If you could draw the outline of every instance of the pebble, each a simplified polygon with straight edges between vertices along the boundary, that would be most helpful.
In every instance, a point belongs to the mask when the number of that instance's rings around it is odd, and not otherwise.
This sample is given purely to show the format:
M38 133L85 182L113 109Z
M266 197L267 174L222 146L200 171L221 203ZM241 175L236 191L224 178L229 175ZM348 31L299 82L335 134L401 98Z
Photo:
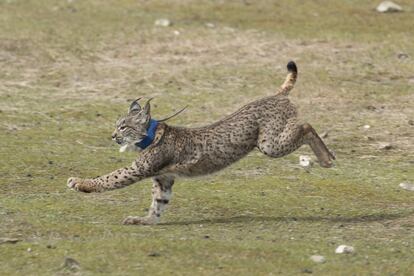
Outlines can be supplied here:
M299 162L300 166L307 168L311 166L312 165L312 161L310 157L306 155L300 155L299 158Z
M149 253L148 256L151 257L159 257L162 255L160 253L156 252L151 252L153 253Z
M376 11L382 13L396 12L400 12L403 10L402 7L395 3L391 1L383 1L377 6Z
M389 150L393 148L393 145L390 143L380 143L378 147L380 150Z
M313 261L317 263L324 263L326 260L324 256L318 255L313 255L309 258Z
M68 270L76 271L80 269L80 265L79 262L74 259L69 257L65 257L65 258L64 262L63 267L70 269Z
M0 244L5 243L14 244L21 241L20 239L12 238L0 238Z
M366 129L370 129L372 127L369 125L364 125L363 128Z
M397 57L399 58L397 59L402 59L403 60L404 59L408 59L409 57L409 55L405 53L398 53Z
M400 183L399 186L400 187L403 189L410 191L414 191L414 185L413 183L403 182L404 183Z
M156 20L154 24L156 25L154 26L168 27L172 25L172 22L168 19L162 18L164 19L160 19Z
M335 253L339 254L348 253L346 254L350 253L353 253L354 251L354 247L346 245L341 245L336 248Z

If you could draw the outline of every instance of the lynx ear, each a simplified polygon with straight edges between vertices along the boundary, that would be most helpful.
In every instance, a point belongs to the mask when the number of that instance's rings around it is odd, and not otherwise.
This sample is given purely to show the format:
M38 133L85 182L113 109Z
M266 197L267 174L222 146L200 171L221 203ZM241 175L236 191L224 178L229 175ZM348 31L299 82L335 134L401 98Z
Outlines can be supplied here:
M151 110L150 105L150 103L153 98L150 98L146 103L145 108L144 106L143 114L146 115L150 115L150 108Z
M137 112L141 111L141 107L138 102L141 98L137 98L139 99L134 100L131 104L129 108L129 113L133 112Z

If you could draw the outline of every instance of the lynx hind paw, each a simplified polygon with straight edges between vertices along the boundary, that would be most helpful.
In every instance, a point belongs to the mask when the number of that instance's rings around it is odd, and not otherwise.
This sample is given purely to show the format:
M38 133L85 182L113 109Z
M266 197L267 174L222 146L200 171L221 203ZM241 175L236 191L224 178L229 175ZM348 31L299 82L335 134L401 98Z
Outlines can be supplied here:
M126 225L152 225L157 224L158 221L155 219L151 217L139 217L129 216L123 220L123 224Z

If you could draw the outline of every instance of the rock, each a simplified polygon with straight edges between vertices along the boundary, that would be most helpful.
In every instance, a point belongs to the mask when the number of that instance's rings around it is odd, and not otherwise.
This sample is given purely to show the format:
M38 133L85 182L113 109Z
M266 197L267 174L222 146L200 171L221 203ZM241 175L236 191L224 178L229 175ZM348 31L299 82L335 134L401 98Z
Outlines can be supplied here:
M30 252L28 253L32 252L32 249L31 248L27 248L27 252Z
M325 131L321 133L320 136L322 138L327 138L329 135L329 131Z
M347 253L345 254L353 253L354 251L354 247L346 245L341 245L336 248L335 253L340 254Z
M398 53L398 56L397 54L398 59L408 59L409 57L409 55L405 53Z
M363 128L366 129L366 130L371 128L371 126L369 125L364 125Z
M391 1L383 1L377 6L376 11L382 13L396 12L400 12L403 10L402 7Z
M80 268L80 266L79 262L74 259L69 257L65 257L64 264L63 263L63 268L66 268L72 271L78 271Z
M326 260L324 256L318 255L313 255L309 258L313 261L317 263L324 263Z
M389 150L393 148L393 145L390 143L380 143L378 147L380 150Z
M311 274L314 272L312 270L308 268L304 268L303 270L302 268L302 273Z
M168 27L172 25L172 22L168 19L162 18L164 19L160 19L156 20L154 24L156 25L154 26Z
M205 24L206 27L211 28L215 28L215 24L209 22Z
M300 155L299 158L299 162L300 166L307 168L311 166L312 165L312 161L310 157L306 155Z
M414 191L414 185L413 183L403 182L404 183L400 183L399 186L400 187L403 189L410 191Z
M1 244L5 243L14 244L21 241L20 239L12 238L0 238L0 244Z
M162 255L160 253L156 252L151 252L153 253L149 253L148 256L151 257L159 257Z

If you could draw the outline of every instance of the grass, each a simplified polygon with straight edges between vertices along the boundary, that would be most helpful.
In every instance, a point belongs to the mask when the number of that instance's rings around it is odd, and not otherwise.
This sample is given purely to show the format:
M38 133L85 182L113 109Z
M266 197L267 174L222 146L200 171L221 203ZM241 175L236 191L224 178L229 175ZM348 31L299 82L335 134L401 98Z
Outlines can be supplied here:
M398 1L406 9L403 13L377 14L372 1L100 1L38 1L0 0L0 206L0 238L19 238L20 242L13 244L0 244L0 275L66 275L70 274L159 275L170 273L178 275L293 275L311 273L318 275L412 275L414 271L412 260L414 217L413 193L398 188L400 181L414 182L413 82L414 34L412 28L413 5L408 1ZM298 155L311 154L307 146L282 159L270 159L256 152L216 175L193 179L179 179L174 188L174 197L159 226L130 227L119 224L127 215L144 215L150 203L150 181L146 180L125 189L101 194L82 194L69 191L64 184L69 176L93 177L129 164L134 158L134 153L120 154L110 138L115 121L127 108L129 101L140 96L155 96L153 111L155 118L169 114L187 104L191 108L170 123L177 125L198 126L218 119L250 101L273 93L285 77L285 65L290 58L296 60L299 67L299 80L290 97L298 105L303 121L311 122L319 132L330 131L326 141L339 157L335 168L327 170L315 166L308 172L298 166ZM351 244L356 250L354 254L338 255L333 252L339 244ZM167 28L154 27L154 20L169 17L174 25ZM63 266L66 256L79 261L79 269ZM326 264L315 264L308 258L315 254L326 256ZM378 145L385 142L393 143L392 150L381 150ZM207 27L205 23L214 23L214 28Z

